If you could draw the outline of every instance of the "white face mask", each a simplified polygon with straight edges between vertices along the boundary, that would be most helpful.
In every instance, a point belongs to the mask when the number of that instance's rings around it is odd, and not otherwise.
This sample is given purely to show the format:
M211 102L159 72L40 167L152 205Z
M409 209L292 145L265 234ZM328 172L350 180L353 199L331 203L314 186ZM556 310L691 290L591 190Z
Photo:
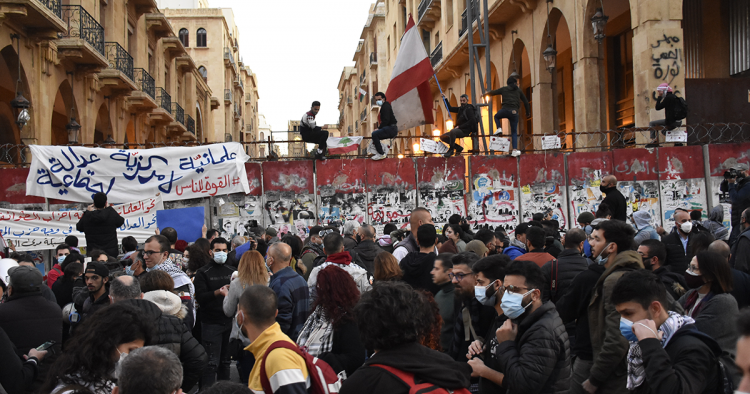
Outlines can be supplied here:
M120 352L119 352L119 348L118 351L120 354L119 359L116 363L112 376L113 378L117 379L120 373L124 359L128 356L128 353Z
M686 222L681 224L680 227L680 228L683 232L687 234L691 232L693 225L692 221L688 221Z

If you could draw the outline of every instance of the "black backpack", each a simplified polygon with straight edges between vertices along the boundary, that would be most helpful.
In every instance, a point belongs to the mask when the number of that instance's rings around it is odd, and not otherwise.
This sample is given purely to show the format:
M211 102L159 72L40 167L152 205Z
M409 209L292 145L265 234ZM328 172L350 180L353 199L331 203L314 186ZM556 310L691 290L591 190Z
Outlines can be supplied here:
M684 98L675 96L674 111L674 120L681 120L686 118L688 114L688 106Z

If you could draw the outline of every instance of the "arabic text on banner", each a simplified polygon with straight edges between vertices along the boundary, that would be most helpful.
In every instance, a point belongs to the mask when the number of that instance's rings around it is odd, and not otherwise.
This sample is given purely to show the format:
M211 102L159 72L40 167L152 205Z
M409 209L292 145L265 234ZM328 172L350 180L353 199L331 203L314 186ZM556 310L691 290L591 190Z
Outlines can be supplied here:
M65 238L69 235L77 236L81 247L86 246L85 234L76 230L76 225L83 215L84 211L29 211L0 209L0 232L6 241L12 241L18 251L53 249L58 245L64 243ZM112 207L125 219L125 223L117 230L118 242L128 236L133 236L140 242L144 242L147 238L155 234L157 227L156 212L163 209L163 203L160 195L135 202L116 205Z
M133 196L155 195L160 193L164 201L169 201L204 197L241 192L248 193L249 189L244 163L248 158L241 144L235 142L194 147L175 147L125 150L66 146L30 146L33 157L26 186L27 194L70 201L91 202L94 194L98 192L106 193L110 203L125 203L133 200Z

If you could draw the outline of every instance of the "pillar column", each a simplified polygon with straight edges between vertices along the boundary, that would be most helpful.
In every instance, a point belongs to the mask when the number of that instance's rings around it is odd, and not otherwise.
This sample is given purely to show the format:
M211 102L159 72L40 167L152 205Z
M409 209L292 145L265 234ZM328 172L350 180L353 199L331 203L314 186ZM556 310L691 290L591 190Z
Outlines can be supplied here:
M602 100L605 99L603 92L604 77L601 70L600 61L597 57L585 57L575 62L573 71L574 89L575 128L576 132L593 132L606 129L604 126L603 105ZM596 146L599 140L596 136L589 136L577 138L576 147L580 148L592 146Z

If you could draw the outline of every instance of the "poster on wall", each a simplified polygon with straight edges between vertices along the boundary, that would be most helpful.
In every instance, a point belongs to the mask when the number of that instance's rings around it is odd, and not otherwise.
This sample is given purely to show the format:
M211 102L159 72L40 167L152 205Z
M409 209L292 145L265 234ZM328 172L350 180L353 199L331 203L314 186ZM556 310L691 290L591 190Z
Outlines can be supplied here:
M368 201L367 214L370 224L374 226L378 235L382 235L385 224L393 223L400 229L408 228L411 211L417 206L416 189L416 173L412 159L389 158L379 161L366 160L367 192Z
M280 235L290 233L297 235L304 240L309 234L309 227L316 225L316 206L313 191L314 186L313 161L295 161L291 162L263 162L263 183L265 192L263 202L263 220L266 227L274 227Z
M456 214L466 217L466 207L464 199L464 183L465 161L462 156L448 158L434 157L416 158L419 199L419 206L428 209L439 234L441 234L444 226L452 215Z
M316 171L318 187L318 225L335 227L342 231L344 223L349 220L353 220L363 224L366 220L367 204L364 183L366 176L364 169L366 159L343 159L339 160L328 160L316 163Z
M627 205L627 218L629 224L634 225L631 215L638 211L648 211L651 217L651 225L655 228L661 225L661 207L656 155L655 150L641 149L629 149L627 150L616 150L612 151L613 159L614 173L618 180L618 188L625 198Z
M557 152L550 154L540 154L524 155L520 157L521 213L521 221L526 222L531 221L534 213L551 214L552 218L558 221L561 229L569 228L567 208L566 188L564 174L565 167L563 154Z
M572 225L575 226L577 218L581 213L586 212L596 213L602 201L606 196L602 192L600 188L603 177L612 174L612 156L611 152L577 152L570 154L567 158L570 184L568 189L569 193L569 200L572 208L571 217L573 221Z
M676 209L681 208L689 211L700 210L702 214L702 220L707 218L707 206L706 187L703 167L704 163L702 146L688 146L686 147L671 147L659 148L658 157L660 176L660 190L663 228L668 232L672 231L675 222L673 216Z
M519 205L517 159L508 157L490 156L471 156L471 198L467 201L468 209L468 214L473 231L485 228L495 229L500 228L504 229L509 236L513 236L516 226L520 224Z
M725 192L721 190L721 185L725 178L725 174L733 168L740 164L750 165L750 144L733 144L709 145L709 161L712 202L713 206L722 206L723 210L722 224L728 228L730 233L732 229L731 220L731 201L729 198L728 187Z
M248 194L238 193L212 198L211 205L214 209L213 221L212 226L220 231L220 235L229 241L236 236L246 237L251 236L261 236L264 228L263 221L263 211L262 190L260 182L261 178L261 169L259 163L245 163L246 170L250 189Z

